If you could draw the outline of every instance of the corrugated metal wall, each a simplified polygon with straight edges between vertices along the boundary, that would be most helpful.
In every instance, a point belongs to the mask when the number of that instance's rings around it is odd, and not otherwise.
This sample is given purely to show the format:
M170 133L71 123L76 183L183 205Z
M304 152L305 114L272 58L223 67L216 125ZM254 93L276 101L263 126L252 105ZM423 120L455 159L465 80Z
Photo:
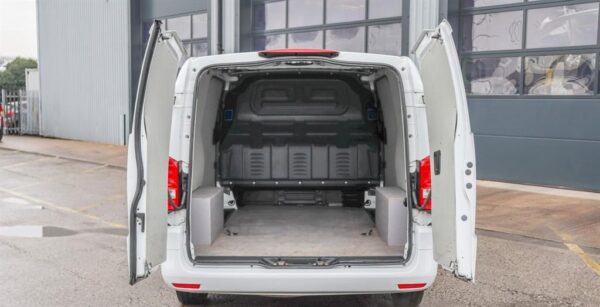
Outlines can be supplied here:
M413 48L422 31L429 29L434 29L439 24L440 20L439 16L440 10L440 0L410 0L409 25L409 51Z
M38 0L38 39L41 100L41 134L47 136L119 144L123 144L127 125L125 120L128 116L128 106L130 98L130 72L129 57L130 53L129 4L129 0L54 0L50 1Z

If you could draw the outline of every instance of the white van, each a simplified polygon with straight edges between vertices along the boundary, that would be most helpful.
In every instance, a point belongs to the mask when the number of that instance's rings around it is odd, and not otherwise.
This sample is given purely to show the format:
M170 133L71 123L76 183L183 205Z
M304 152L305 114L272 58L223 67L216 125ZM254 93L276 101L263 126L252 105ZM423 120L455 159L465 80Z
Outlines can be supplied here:
M476 204L474 146L461 72L450 26L445 20L434 30L424 32L415 51L416 65L410 58L319 49L283 49L188 58L176 34L161 31L159 20L152 27L140 78L128 155L129 255L130 284L135 284L160 266L164 281L175 290L181 303L203 303L208 293L286 296L390 293L397 304L417 305L436 277L438 263L461 279L474 280L476 256L475 215Z

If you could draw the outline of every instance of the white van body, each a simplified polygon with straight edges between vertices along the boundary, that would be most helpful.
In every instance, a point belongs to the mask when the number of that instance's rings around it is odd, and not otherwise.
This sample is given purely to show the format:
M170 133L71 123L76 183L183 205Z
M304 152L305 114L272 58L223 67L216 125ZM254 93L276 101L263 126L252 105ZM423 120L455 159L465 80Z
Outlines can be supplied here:
M147 276L160 266L164 281L179 293L205 293L279 295L314 295L421 292L431 286L435 279L438 264L465 280L474 280L476 253L475 218L476 203L474 147L461 71L449 24L444 21L436 29L423 33L414 52L418 63L406 57L346 52L310 52L283 50L271 53L255 52L188 58L175 33L161 32L158 20L153 27L142 69L129 145L127 186L130 223L128 246L131 285ZM244 212L239 198L257 185L253 179L238 182L221 180L224 175L219 170L219 145L210 140L221 119L215 120L227 93L234 92L237 84L247 79L249 87L263 78L276 78L280 74L311 74L326 84L319 76L329 75L331 79L355 76L353 81L365 87L355 91L377 92L376 100L389 100L379 115L387 130L386 141L381 143L380 152L386 161L376 182L356 182L356 189L365 192L365 205L359 210L373 212L386 204L367 191L382 191L389 186L398 186L408 194L404 204L408 223L404 243L394 257L337 257L312 251L309 257L288 257L276 254L268 257L235 257L241 255L229 254L225 257L205 257L190 237L198 223L191 218L190 198L195 189L210 187L239 192L221 195L225 212ZM431 211L422 210L414 204L412 178L422 160L431 156ZM180 201L186 204L171 213L167 211L168 194L167 185L169 159L179 162L180 172L189 176ZM280 184L327 185L330 181L267 180L261 183L271 189ZM322 192L329 198L350 192L346 189L341 192ZM332 185L348 185L349 180L331 181ZM304 81L292 78L291 87ZM325 207L332 208L337 206L332 199ZM312 206L300 206L298 210L311 210ZM391 220L388 225L403 225L395 221ZM383 78L386 83L375 84Z

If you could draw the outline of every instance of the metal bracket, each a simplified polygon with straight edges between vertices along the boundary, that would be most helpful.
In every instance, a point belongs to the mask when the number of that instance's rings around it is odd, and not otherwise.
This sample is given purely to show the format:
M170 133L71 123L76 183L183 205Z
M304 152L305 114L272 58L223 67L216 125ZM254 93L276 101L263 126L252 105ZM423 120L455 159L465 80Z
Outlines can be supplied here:
M376 207L376 196L375 189L369 189L364 192L364 208L367 209L375 209Z
M238 210L237 203L234 197L233 192L230 188L224 188L223 195L223 200L224 204L223 205L225 210Z

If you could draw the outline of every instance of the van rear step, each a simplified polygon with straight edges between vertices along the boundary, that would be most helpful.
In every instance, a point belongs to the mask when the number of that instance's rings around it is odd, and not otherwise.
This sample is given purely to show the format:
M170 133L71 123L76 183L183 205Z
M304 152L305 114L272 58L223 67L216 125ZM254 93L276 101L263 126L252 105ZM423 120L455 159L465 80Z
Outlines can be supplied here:
M306 258L304 257L300 258L296 257L284 258L276 257L278 258L262 258L260 262L264 265L274 267L286 267L286 268L299 266L304 267L308 266L313 267L324 267L334 265L338 263L338 258Z

